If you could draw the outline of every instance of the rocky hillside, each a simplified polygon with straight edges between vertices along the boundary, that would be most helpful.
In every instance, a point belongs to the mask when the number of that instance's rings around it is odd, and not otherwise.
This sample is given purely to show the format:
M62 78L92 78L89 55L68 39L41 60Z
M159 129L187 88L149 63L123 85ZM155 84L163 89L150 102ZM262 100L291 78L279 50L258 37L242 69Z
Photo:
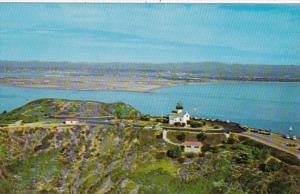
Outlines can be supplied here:
M1 128L0 133L0 193L130 193L238 193L299 193L300 183L300 171L299 167L289 165L271 156L268 149L251 146L242 142L217 146L220 142L205 145L203 149L204 154L200 156L183 156L180 152L174 155L175 148L161 140L159 131L112 126L97 125L95 126L28 127ZM174 150L171 158L166 154L168 150Z
M0 114L0 123L12 123L19 120L23 120L23 122L28 123L38 121L42 119L46 116L57 116L61 115L68 116L92 117L105 116L110 116L118 114L123 117L127 116L132 117L138 116L140 113L135 109L131 106L121 102L113 103L105 103L90 101L78 101L74 100L54 99L40 99L31 102L25 105L10 112Z

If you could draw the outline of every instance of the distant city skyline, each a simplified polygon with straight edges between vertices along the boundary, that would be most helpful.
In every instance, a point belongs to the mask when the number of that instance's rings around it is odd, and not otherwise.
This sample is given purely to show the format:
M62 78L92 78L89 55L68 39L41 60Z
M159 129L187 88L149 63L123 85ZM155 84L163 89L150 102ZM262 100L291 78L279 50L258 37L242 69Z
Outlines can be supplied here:
M95 62L164 63L198 62L209 61L225 63L282 65L300 65L300 5L282 4L201 4L17 4L1 3L0 8L0 60L29 61L59 61L82 62Z

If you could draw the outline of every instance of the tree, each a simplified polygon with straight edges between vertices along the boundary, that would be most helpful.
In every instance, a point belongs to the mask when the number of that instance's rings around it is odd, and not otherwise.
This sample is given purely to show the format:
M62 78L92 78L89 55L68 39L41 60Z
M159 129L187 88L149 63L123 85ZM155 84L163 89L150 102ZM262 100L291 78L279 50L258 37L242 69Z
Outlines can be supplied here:
M176 122L175 121L174 126L179 127L181 126L181 123L180 122Z
M185 133L182 132L175 137L180 141L184 141L186 137Z
M163 133L159 131L158 130L155 134L157 139L162 139L163 137Z
M241 153L239 154L234 157L234 158L237 163L243 164L247 164L249 161L248 160L249 158L247 154L245 153Z
M231 133L227 141L227 143L232 144L240 142L239 138L240 137L236 134Z
M265 172L272 172L280 170L282 166L282 163L276 159L274 158L269 159L266 163L265 163L260 166L260 169Z
M214 147L208 144L204 144L202 148L202 152L212 152L216 153L218 150Z
M192 128L202 127L203 125L203 123L201 122L194 121L190 121L189 123Z
M213 128L215 129L219 129L221 127L217 125L216 124Z
M128 117L131 119L135 119L137 114L136 110L132 109L129 109L128 112Z
M149 121L150 119L150 115L148 114L144 114L141 116L141 120L145 121Z
M167 156L173 158L179 158L181 155L181 151L179 147L177 145L176 147L172 149L167 151Z
M204 134L206 133L200 132L202 133L198 133L196 137L198 141L202 141L206 139L208 137Z
M114 115L118 118L121 118L123 116L124 108L122 107L123 106L118 104L114 111Z

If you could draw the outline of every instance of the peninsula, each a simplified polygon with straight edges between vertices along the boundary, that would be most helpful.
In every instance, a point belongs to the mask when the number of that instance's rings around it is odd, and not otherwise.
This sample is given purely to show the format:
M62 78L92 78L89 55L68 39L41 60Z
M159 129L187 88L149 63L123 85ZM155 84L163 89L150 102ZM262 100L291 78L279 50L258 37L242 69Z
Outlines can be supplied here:
M154 116L142 114L131 106L121 102L109 104L91 101L80 101L56 99L41 99L29 103L12 111L0 114L0 193L7 193L12 192L17 193L36 192L61 193L65 192L96 193L118 192L125 193L189 193L193 192L202 193L255 193L264 191L266 193L299 193L300 158L299 140L291 140L285 139L278 134L246 127L233 122L200 118L195 118L187 113L179 102L172 114L163 116Z

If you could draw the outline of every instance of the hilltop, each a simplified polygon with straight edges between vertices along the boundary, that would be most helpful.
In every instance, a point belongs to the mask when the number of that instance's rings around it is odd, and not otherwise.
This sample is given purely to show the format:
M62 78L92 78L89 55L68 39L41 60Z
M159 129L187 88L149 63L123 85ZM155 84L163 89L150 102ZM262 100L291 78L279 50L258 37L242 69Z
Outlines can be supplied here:
M6 124L15 122L21 120L25 123L35 122L41 120L45 117L54 116L66 116L73 117L71 116L89 117L110 116L114 116L116 112L114 112L120 108L122 116L137 116L141 113L135 109L131 106L122 102L112 103L106 103L91 101L68 100L64 99L40 99L28 103L25 105L9 112L5 112L0 115L0 123Z

